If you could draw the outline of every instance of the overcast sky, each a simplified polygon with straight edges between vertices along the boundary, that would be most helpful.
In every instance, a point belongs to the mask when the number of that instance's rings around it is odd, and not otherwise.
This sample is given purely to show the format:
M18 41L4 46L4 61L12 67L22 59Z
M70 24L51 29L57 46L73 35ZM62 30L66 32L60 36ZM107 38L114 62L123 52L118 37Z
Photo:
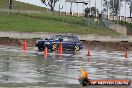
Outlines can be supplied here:
M67 11L65 12L70 12L70 8L71 4L69 2L65 3L65 0L60 0L62 1L58 1L56 4L55 10L59 11L57 10L59 10L59 3L61 6L62 7L64 8L60 10L64 12ZM88 6L89 8L89 4L86 6L80 3L77 5L77 3L73 3L72 11L78 13L76 12L83 13L84 8ZM43 7L47 7L43 4L42 4L40 0L17 0L15 1L19 1L32 4ZM125 6L124 2L122 2L123 6L121 9L121 14L120 12L121 16L125 16ZM101 10L101 0L96 0L97 2L97 4L96 5L100 12ZM129 16L129 7L127 4L126 9L126 16ZM91 0L91 6L95 6L95 0Z

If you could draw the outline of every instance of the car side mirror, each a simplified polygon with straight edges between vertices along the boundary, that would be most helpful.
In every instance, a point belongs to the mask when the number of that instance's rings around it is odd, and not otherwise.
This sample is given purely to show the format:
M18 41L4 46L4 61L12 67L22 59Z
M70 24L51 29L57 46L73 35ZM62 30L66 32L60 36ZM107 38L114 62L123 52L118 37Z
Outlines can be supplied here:
M62 40L64 39L60 39L60 42L64 41Z

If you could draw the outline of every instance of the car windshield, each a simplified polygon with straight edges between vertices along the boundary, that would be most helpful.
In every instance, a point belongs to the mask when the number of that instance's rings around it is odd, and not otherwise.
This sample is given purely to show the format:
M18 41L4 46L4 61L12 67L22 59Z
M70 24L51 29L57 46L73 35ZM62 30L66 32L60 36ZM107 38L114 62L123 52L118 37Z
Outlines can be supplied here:
M61 35L53 35L48 38L50 40L58 40L63 36Z

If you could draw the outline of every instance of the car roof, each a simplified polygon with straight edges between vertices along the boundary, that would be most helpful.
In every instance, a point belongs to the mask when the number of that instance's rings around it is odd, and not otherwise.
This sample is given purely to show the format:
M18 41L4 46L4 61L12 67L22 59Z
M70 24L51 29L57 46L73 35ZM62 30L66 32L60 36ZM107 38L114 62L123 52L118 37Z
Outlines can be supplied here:
M70 34L57 34L54 36L66 36L73 37L71 36L76 37L78 36L71 34Z
M56 34L53 36L63 36L59 38L67 37L72 38L77 38L79 40L80 39L78 35L72 34Z

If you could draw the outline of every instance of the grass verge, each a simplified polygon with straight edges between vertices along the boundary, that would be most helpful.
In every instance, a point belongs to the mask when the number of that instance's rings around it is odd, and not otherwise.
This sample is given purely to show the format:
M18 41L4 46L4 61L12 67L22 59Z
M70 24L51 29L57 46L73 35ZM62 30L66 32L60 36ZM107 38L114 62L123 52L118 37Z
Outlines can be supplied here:
M87 26L85 25L85 21L83 17L76 17L66 16L62 16L50 14L15 14L9 15L5 13L1 14L0 15L0 31L11 31L28 32L42 32L59 33L68 33L85 34L91 34L108 35L117 35L119 34L109 29L96 27L97 26L91 27L93 26Z

